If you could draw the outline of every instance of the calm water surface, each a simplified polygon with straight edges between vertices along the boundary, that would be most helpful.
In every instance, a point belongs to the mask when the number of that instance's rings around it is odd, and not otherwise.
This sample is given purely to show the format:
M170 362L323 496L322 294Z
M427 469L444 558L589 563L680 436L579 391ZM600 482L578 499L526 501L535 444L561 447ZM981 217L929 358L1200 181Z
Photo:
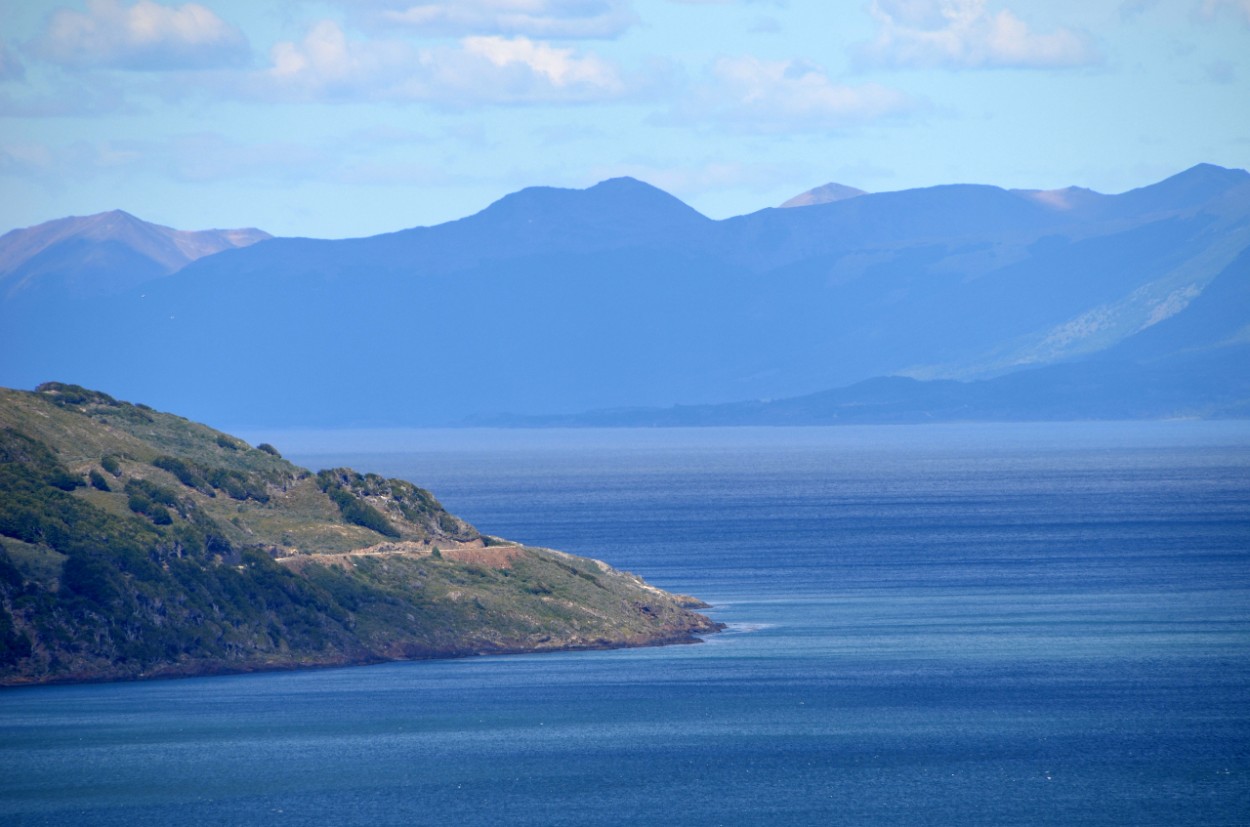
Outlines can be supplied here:
M484 658L312 672L0 691L0 824L608 825L660 820L690 825L1244 825L1250 822L1250 423L1140 423L1136 424L550 432L433 431L257 434L314 469L342 464L413 479L486 532L602 558L662 586L707 598L731 630L700 645L626 651Z

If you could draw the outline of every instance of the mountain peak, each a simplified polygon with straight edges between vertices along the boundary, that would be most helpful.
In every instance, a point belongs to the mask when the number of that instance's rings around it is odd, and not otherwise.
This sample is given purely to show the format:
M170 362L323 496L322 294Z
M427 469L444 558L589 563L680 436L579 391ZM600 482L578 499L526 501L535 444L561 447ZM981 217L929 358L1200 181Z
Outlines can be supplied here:
M50 281L57 281L77 295L101 295L116 292L152 278L170 274L198 258L227 249L246 246L270 237L268 233L253 228L228 230L182 231L144 221L120 208L87 216L74 216L12 231L0 237L0 283L4 293L11 296Z
M1198 207L1232 189L1250 182L1250 173L1243 169L1224 168L1210 163L1201 163L1154 184L1124 192L1114 197L1120 210L1134 214Z
M1234 180L1238 182L1243 182L1250 178L1250 172L1244 169L1236 168L1227 168L1211 163L1201 162L1171 177L1176 178L1195 176L1216 177L1228 180Z
M706 223L711 221L677 198L654 186L630 177L618 177L605 180L585 189L545 187L529 187L505 196L468 220L493 223L500 234L519 233L535 237L550 235L568 237L571 228L578 228L580 232L626 242L667 232L675 227Z
M602 189L606 190L629 191L648 191L665 194L662 190L650 184L629 176L619 176L602 180L588 188L587 191Z
M603 180L587 188L562 188L546 186L527 187L503 197L486 208L485 212L505 207L512 209L562 210L566 209L581 210L588 208L603 207L616 209L649 207L657 209L668 209L679 208L684 211L698 214L695 210L662 189L629 176L623 176Z
M816 205L845 200L867 194L864 190L832 182L807 191L789 199L779 206L783 208L790 208Z

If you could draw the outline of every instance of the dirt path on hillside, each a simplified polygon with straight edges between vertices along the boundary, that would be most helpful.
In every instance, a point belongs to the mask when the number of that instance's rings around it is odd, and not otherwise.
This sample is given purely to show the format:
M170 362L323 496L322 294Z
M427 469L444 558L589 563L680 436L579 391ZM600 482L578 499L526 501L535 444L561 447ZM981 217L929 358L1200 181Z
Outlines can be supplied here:
M512 564L525 550L521 545L499 545L485 546L481 541L453 544L429 544L410 541L400 541L383 543L342 553L295 554L277 558L277 562L298 571L310 564L332 565L344 568L354 567L359 559L365 557L377 558L396 557L416 558L432 556L436 547L443 558L454 562L500 569L510 568Z

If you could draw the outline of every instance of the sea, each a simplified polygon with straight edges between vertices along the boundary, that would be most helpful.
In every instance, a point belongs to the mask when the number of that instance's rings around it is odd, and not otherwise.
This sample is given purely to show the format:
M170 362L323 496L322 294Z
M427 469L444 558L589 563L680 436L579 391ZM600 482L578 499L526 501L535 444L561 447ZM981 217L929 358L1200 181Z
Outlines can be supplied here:
M664 588L701 597L727 629L697 644L626 650L506 656L178 680L0 690L0 825L684 825L1103 825L1250 825L1250 421L638 430L415 430L253 433L312 469L344 465L413 480L486 533L602 559Z

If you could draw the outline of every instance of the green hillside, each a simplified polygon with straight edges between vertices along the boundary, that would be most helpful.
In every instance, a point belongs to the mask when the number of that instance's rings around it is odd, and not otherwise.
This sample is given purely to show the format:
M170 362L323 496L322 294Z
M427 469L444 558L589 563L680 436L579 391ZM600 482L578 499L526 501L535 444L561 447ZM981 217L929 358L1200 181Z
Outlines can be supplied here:
M49 383L32 392L0 389L0 684L138 678L491 653L645 645L688 640L717 626L689 609L698 601L667 594L603 563L490 538L449 513L428 492L409 483L341 468L314 473L285 461L270 445L252 446L208 427L72 385Z

